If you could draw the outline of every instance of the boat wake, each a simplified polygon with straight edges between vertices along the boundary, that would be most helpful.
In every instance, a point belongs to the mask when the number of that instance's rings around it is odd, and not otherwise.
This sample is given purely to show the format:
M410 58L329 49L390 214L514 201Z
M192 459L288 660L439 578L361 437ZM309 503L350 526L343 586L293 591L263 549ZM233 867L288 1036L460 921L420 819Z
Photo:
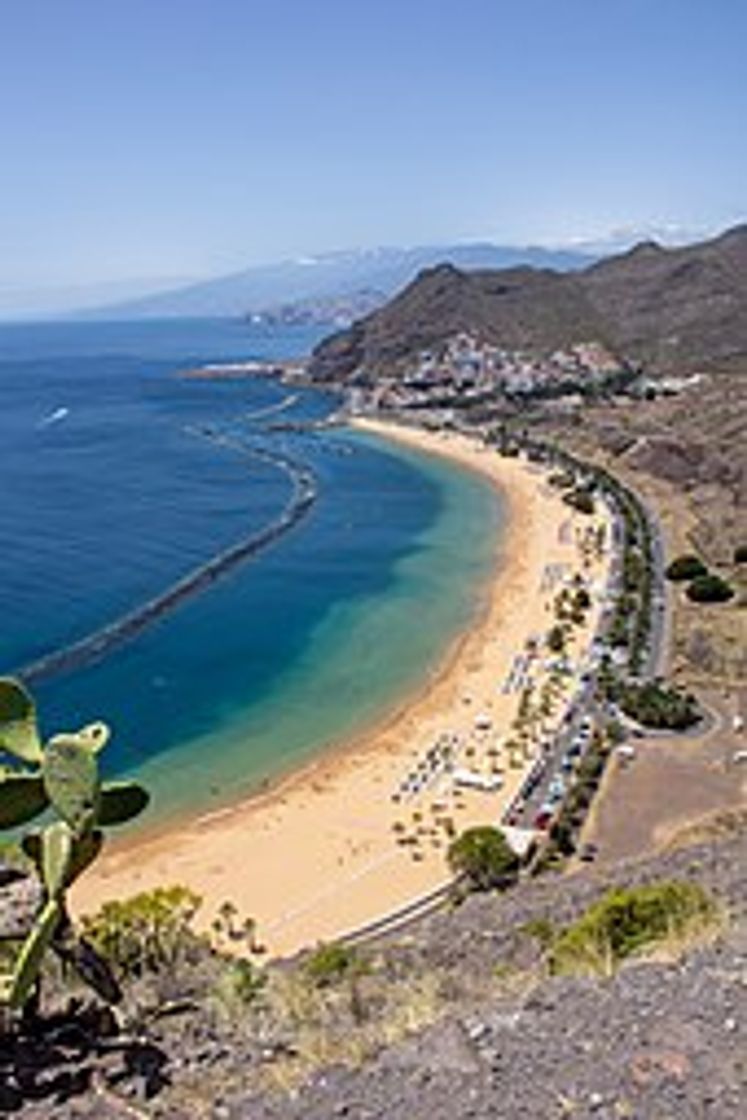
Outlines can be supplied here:
M69 409L65 407L60 407L41 419L36 425L37 429L42 429L58 423L64 420L69 414Z

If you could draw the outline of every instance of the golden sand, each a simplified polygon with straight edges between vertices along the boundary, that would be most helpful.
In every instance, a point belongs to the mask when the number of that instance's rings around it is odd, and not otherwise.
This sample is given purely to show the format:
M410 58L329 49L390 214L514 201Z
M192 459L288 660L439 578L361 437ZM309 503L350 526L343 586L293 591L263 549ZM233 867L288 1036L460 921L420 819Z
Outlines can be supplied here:
M554 622L553 605L563 577L582 572L589 583L602 586L609 557L580 549L580 535L605 517L575 514L548 483L545 470L517 458L503 458L464 437L366 422L363 427L428 452L445 455L466 467L486 474L505 496L507 517L494 572L479 616L419 693L372 731L324 756L260 795L177 826L115 844L75 886L75 911L90 911L107 898L121 898L157 885L186 884L204 898L200 919L206 926L226 899L257 922L258 938L273 955L288 954L320 940L329 940L399 908L448 880L445 852L451 834L475 823L497 823L536 757L537 741L558 722L573 683L559 684L557 699L538 724L513 727L523 692L516 673L528 665L537 698L550 676L542 641ZM449 776L427 762L427 751L445 735L453 737L456 766L502 782L500 789L455 791ZM595 627L599 606L596 601L568 649L573 660L578 661ZM531 640L539 640L538 653L531 658ZM513 672L513 689L505 691Z

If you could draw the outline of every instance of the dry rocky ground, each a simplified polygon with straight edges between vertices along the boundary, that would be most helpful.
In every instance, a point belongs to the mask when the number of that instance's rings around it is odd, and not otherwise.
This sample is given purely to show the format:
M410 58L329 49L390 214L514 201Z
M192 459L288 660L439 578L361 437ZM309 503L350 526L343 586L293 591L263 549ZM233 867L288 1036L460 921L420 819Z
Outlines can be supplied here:
M747 733L733 731L732 720L742 710L733 695L727 697L715 690L704 690L698 696L708 712L708 720L690 732L678 735L653 734L632 740L636 752L633 761L616 756L611 760L583 830L582 844L593 843L598 851L597 862L607 864L660 849L685 829L689 834L700 820L712 820L722 813L728 815L747 805L747 764L736 760L747 746Z
M439 913L360 951L366 966L355 976L313 992L302 980L298 961L277 969L264 995L247 1007L208 998L200 965L161 982L160 999L173 998L172 1013L131 1028L129 1043L114 1037L91 1048L69 1023L0 1054L0 1111L28 1118L158 1117L173 1120L329 1120L341 1116L356 1120L547 1120L564 1117L645 1120L742 1120L747 1114L747 831L744 820L722 839L679 849L662 856L528 882L504 895L476 895L452 911ZM719 900L727 916L714 939L668 949L657 957L625 966L610 978L552 977L546 968L541 934L549 921L556 929L571 921L609 886L675 877L700 882Z

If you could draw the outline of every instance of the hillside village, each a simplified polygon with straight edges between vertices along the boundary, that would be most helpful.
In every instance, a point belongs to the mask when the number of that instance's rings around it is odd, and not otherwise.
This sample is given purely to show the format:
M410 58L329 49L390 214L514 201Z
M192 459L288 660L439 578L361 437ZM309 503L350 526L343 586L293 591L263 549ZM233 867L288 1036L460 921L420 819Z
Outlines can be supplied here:
M486 342L470 332L460 332L449 339L441 349L423 349L400 376L378 377L372 382L364 367L349 379L352 412L415 410L469 406L476 403L492 401L525 402L533 399L563 401L565 407L602 395L609 396L617 393L679 391L680 385L663 386L655 381L650 388L639 368L619 358L599 341L583 341L545 353L532 349L512 350Z

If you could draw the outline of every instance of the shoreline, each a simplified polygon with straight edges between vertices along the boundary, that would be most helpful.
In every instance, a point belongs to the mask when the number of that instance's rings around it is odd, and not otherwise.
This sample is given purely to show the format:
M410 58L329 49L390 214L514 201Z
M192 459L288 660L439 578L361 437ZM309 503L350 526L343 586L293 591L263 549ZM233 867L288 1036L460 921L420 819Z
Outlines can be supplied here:
M256 919L258 940L274 955L287 955L319 940L329 940L380 917L437 888L449 877L444 855L449 833L475 823L496 823L533 763L528 754L518 762L506 739L519 699L518 692L497 689L531 638L541 637L550 623L548 601L538 598L550 564L571 566L575 539L567 530L577 517L546 484L544 471L520 460L504 459L465 437L366 421L355 426L427 453L441 455L489 478L504 499L506 516L490 574L480 589L472 622L437 660L424 683L351 740L331 744L320 756L270 781L267 788L194 818L175 820L115 843L76 886L73 901L75 912L90 911L108 899L178 882L196 891L205 900L198 924L206 929L222 902L231 899L242 917ZM423 758L447 735L455 739L459 765L480 769L486 776L500 770L500 788L447 788L445 772L413 793L402 794L404 776L423 775ZM476 716L489 725L490 731L475 729ZM511 604L522 601L518 619Z

